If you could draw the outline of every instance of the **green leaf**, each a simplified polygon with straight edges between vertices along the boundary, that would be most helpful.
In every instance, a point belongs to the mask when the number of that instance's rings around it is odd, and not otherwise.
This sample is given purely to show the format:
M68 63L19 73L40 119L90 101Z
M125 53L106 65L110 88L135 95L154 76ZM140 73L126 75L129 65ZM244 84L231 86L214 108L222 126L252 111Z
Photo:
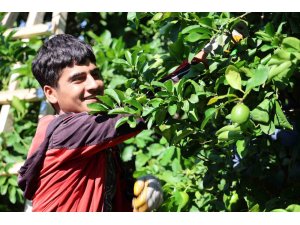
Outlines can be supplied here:
M175 104L170 104L168 107L168 111L171 116L174 116L176 114L177 110L177 104L173 103Z
M182 37L179 36L177 40L173 43L169 45L169 51L171 56L179 60L180 59L181 61L181 57L184 51L184 46L183 42Z
M236 123L234 124L229 124L222 127L218 130L217 130L215 134L218 136L219 134L225 131L240 131L241 129L241 127Z
M125 103L129 104L133 106L139 110L142 111L143 107L142 106L137 100L133 99L127 99L129 100L124 100L124 104Z
M160 91L156 92L155 96L157 97L166 98L170 96L170 93L166 91Z
M202 27L199 25L190 25L192 26L188 26L184 28L181 32L183 34L190 33L194 31L199 29L200 28Z
M287 23L285 22L281 22L277 29L276 34L277 35L282 33L282 29L285 24Z
M267 64L268 65L277 65L282 63L286 61L291 61L292 59L292 53L289 52L283 49L279 48L280 49L277 49L271 57L271 58Z
M193 106L192 108L188 113L188 117L192 122L196 122L199 121L199 117L198 115L197 108Z
M155 21L159 20L163 17L163 13L156 13L153 17L152 19Z
M222 95L224 96L215 96L208 101L207 105L210 105L216 103L218 100L223 98L227 96Z
M191 83L189 84L193 85L195 92L197 95L201 94L205 91L204 90L203 86L200 86L199 84L192 80L187 80L186 83Z
M282 44L283 48L289 51L294 52L294 51L296 52L300 52L300 40L294 37L287 37L283 39Z
M118 120L115 125L115 128L117 128L124 124L128 121L128 117L126 116L127 117L123 117Z
M138 69L139 73L141 73L145 72L148 67L147 60L147 59L146 55L140 55L138 58L137 62L136 63L137 71Z
M135 128L137 124L137 122L134 116L129 116L127 122L131 128Z
M218 100L223 99L227 97L229 98L230 97L238 98L239 97L233 94L226 94L228 95L216 96L215 96L208 101L207 105L209 105L213 104L218 101Z
M180 32L183 34L187 34L195 32L200 34L209 35L211 36L211 32L212 33L210 29L208 28L201 27L200 25L193 25L189 26L185 28ZM210 39L210 37L207 38Z
M13 97L11 103L12 107L16 109L19 112L23 114L26 112L25 103L26 102L22 101L18 98L14 96Z
M259 31L255 33L260 39L265 41L270 42L272 41L272 36L271 36L263 31Z
M268 123L270 119L269 115L272 110L272 101L271 101L268 99L264 99L257 107L250 112L251 118L252 120L263 123Z
M254 72L252 77L247 81L246 90L247 91L253 89L253 88L258 86L264 84L268 78L268 68L266 66L260 65L259 65L257 69Z
M274 120L275 126L280 126L278 127L286 128L292 130L293 130L293 127L292 126L288 121L279 104L278 101L275 100L275 116Z
M300 212L300 205L294 204L290 205L286 208L287 213L288 212Z
M268 55L261 59L261 63L262 65L266 65L270 60L272 56L272 54L268 54Z
M132 62L132 57L131 53L127 50L125 52L125 57L128 63L128 64L132 66L133 65Z
M162 166L166 166L171 160L173 156L175 151L175 147L173 146L171 146L167 148L159 158L160 161L159 161Z
M158 176L159 179L164 181L169 184L176 186L181 180L180 177L173 176L175 175L171 172L173 171L165 170L167 171L163 171L161 175L160 173Z
M0 193L1 195L5 195L7 192L8 188L8 184L0 186Z
M261 45L260 50L263 52L265 52L271 49L273 49L273 46L271 45L266 44L262 46Z
M262 110L264 109L256 108L255 109L251 111L251 119L258 122L264 123L268 123L269 121L269 115L268 111Z
M110 115L115 114L128 114L128 112L123 108L125 107L121 107L113 109L112 109L108 111L109 116Z
M271 212L288 212L284 209L273 209L275 210L271 210ZM255 211L258 212L260 211Z
M155 121L156 110L151 116L147 122L147 129L151 129L153 124Z
M159 98L153 98L155 99L151 99L148 103L150 105L156 108L160 106L160 105L163 101L163 99Z
M100 101L106 105L111 108L114 108L114 103L112 99L107 95L103 95L105 96L97 96L97 97Z
M188 101L194 104L199 102L199 100L198 95L194 94L192 94L188 100L190 100Z
M175 87L178 97L178 99L181 100L183 99L183 90L184 84L186 81L186 79L185 78L181 79L177 84L176 82Z
M134 12L128 12L127 15L127 20L132 21L136 19L136 13Z
M89 104L88 105L88 106L91 111L90 111L91 113L96 112L106 112L110 109L105 105L100 103L91 103Z
M236 67L229 65L231 66L228 66L225 73L225 77L229 85L233 88L239 90L241 90L241 79L240 74L237 69Z
M263 132L264 133L268 135L270 135L274 133L276 129L274 123L271 121L270 123L266 125L264 124L259 124L260 127Z
M147 116L156 110L155 108L151 107L145 107L143 110L142 117L146 117Z
M237 140L236 142L236 146L237 152L241 159L242 158L243 158L245 154L246 147L246 143L245 140L241 139L243 140Z
M126 60L122 59L114 59L113 62L114 63L123 65L130 66L130 65Z
M116 89L112 89L117 93L119 99L120 99L121 102L125 100L126 98L124 92L121 91Z
M226 180L225 179L221 179L220 183L217 185L218 189L222 191L222 189L223 191L226 185Z
M153 86L159 87L165 89L165 87L164 83L156 81L152 81L151 84Z
M104 94L109 96L114 100L120 105L121 101L117 92L113 89L105 89Z
M149 155L141 153L140 153L136 155L136 161L135 161L137 169L141 168L142 167L148 162L151 157Z
M190 108L190 104L188 100L184 100L183 102L183 106L181 107L184 112L189 112Z
M9 195L9 199L11 203L15 204L16 202L16 188L14 186L10 186L9 190L8 188Z
M273 24L269 22L269 24L268 22L266 26L265 27L265 32L270 36L274 36L275 34L275 30Z
M172 162L171 167L172 167L172 171L176 173L178 173L182 171L182 168L179 160L177 159L179 158L175 158Z
M167 113L165 109L157 109L155 116L155 120L157 125L160 125L164 123L166 117L166 113Z
M205 40L210 38L211 37L207 34L205 34L205 35L194 32L192 33L191 33L185 37L185 40L188 42L196 42L200 40L204 40L203 39Z
M225 131L221 132L218 136L218 140L221 141L232 141L236 140L243 139L243 136L241 131Z
M176 191L174 194L175 199L177 206L178 204L177 212L181 211L181 209L185 207L185 206L188 202L189 200L189 196L186 192L180 191Z
M151 144L148 148L147 146L147 149L149 152L151 156L157 156L161 154L165 149L166 148L162 145L157 143L155 143Z
M277 77L276 76L280 77L278 78L280 79L286 75L287 75L290 69L291 69L292 63L291 61L286 61L282 63L279 66L275 65L274 65L270 68L268 76L268 80L270 80Z
M180 141L192 133L193 133L193 130L189 129L185 129L187 130L181 130L177 131L175 136L173 138L171 142L171 143L175 145Z
M203 130L209 120L215 115L216 109L214 108L210 108L206 110L204 114L205 114L205 117L201 124L200 129Z
M164 82L164 85L167 91L171 93L173 92L174 85L172 80L166 80L168 81Z
M213 20L211 18L203 17L204 18L200 18L198 21L198 23L205 27L209 28L213 28Z
M139 59L139 55L140 51L139 50L135 50L132 54L131 58L132 60L132 67L133 65L136 69L137 65Z
M0 176L0 186L4 185L7 180L7 177L5 176Z

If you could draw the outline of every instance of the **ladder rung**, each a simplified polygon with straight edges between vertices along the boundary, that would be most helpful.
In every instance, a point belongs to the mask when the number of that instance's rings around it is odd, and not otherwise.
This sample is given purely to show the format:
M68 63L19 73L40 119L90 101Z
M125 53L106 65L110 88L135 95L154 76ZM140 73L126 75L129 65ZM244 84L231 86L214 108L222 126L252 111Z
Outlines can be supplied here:
M49 24L38 24L26 27L19 28L15 28L9 29L4 32L4 35L7 36L10 32L15 31L17 32L12 36L15 39L29 38L40 35L50 35L51 33L52 26L51 23L47 23Z
M18 174L19 169L23 166L24 162L22 161L20 162L16 162L8 171L8 173L4 172L0 173L0 177L3 176L19 175Z
M0 91L0 105L9 104L12 100L14 95L15 96L19 98L19 99L29 101L27 102L31 102L42 101L40 100L44 99L44 95L42 89L36 89L33 88L29 89L23 89L11 91Z

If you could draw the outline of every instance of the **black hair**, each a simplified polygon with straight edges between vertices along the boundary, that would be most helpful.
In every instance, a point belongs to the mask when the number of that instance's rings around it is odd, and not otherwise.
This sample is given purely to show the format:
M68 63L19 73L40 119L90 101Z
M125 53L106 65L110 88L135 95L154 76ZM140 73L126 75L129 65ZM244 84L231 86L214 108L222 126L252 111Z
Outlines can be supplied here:
M59 78L61 73L64 68L73 66L74 65L83 65L89 62L96 64L96 59L91 46L69 34L58 34L46 41L43 45L39 50L35 58L32 63L32 73L43 88L46 84L52 87L57 87Z

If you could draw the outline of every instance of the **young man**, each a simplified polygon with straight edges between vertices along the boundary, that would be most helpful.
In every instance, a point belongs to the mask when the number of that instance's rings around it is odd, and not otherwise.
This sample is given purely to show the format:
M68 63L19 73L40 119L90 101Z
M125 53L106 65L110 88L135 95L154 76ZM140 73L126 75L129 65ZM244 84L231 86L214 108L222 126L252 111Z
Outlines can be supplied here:
M100 78L99 70L96 66L96 59L90 46L70 35L63 34L55 36L43 44L32 64L32 72L42 87L46 97L55 109L57 115L50 115L43 118L39 121L38 127L25 163L19 172L19 185L24 192L24 196L32 202L32 211L149 211L158 207L162 201L162 192L159 182L152 176L143 177L136 183L138 191L132 209L133 185L131 176L123 169L118 150L116 146L123 141L136 135L145 127L141 119L136 128L132 129L126 125L115 130L115 124L122 115L113 117L106 115L88 115L88 104L97 101L96 95L103 94L103 82Z
M46 97L54 108L57 114L44 117L40 121L25 163L20 170L18 183L26 198L32 201L32 211L150 211L159 207L162 202L162 191L158 180L149 175L138 179L133 186L132 176L124 171L116 146L123 141L136 135L146 126L141 119L134 130L125 124L116 130L115 125L122 115L115 116L101 115L88 115L88 104L98 101L96 95L103 94L103 82L100 78L94 54L90 46L70 35L63 34L56 36L44 43L32 65L33 74L43 88ZM191 64L186 60L172 73L160 80L163 81L170 79L176 82L189 72L192 64L204 62L207 54L217 48L220 45L213 40L193 58Z

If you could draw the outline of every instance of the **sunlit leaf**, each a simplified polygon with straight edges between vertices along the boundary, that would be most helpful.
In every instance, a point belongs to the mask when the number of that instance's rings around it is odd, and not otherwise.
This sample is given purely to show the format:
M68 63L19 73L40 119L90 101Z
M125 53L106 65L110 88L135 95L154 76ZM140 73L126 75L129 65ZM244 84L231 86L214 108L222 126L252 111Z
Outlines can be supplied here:
M225 77L229 85L233 88L239 90L241 90L241 78L240 74L237 69L233 66L229 66L226 70L225 75Z

